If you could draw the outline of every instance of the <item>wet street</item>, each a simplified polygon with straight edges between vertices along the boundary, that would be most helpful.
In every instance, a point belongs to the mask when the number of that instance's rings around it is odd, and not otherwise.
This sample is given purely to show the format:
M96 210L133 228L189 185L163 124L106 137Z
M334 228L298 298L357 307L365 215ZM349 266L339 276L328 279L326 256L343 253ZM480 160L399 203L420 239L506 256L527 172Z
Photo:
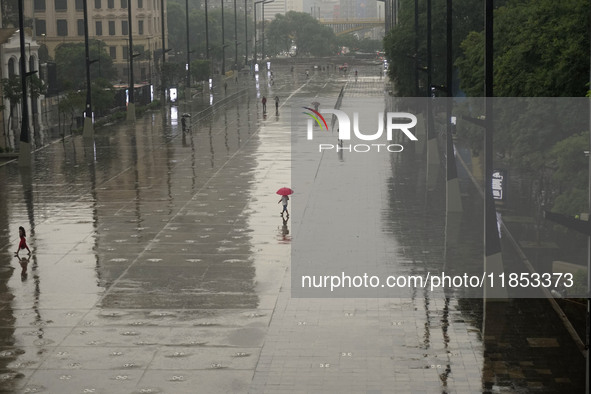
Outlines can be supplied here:
M398 154L359 156L329 152L321 156L293 149L292 116L314 100L333 109L343 88L342 109L364 110L357 105L360 99L369 107L390 108L388 88L374 66L359 66L359 80L335 70L312 70L308 80L301 64L292 74L288 67L275 69L274 84L262 74L259 80L244 76L210 98L198 95L174 108L142 114L134 125L121 123L96 129L92 144L75 135L55 142L35 152L33 169L22 169L13 161L0 166L0 393L394 393L584 393L586 360L546 299L521 299L492 303L442 291L417 290L402 297L364 292L329 297L296 289L300 274L323 272L324 262L301 257L303 252L340 262L345 255L374 262L388 259L404 272L425 272L445 264L460 271L475 261L482 262L482 201L465 168L460 171L465 210L457 219L457 234L446 233L444 169L427 168L420 141ZM289 219L280 216L277 188L294 186ZM32 255L27 262L12 256L18 245L18 226L24 226ZM353 224L357 230L339 241L342 249L323 249L337 229ZM503 257L514 268L521 260L504 238ZM384 269L378 265L345 267L353 274ZM190 131L181 130L180 114L190 112ZM321 142L336 143L336 134L317 134ZM267 96L267 114L263 115L261 96ZM276 113L274 96L281 98Z

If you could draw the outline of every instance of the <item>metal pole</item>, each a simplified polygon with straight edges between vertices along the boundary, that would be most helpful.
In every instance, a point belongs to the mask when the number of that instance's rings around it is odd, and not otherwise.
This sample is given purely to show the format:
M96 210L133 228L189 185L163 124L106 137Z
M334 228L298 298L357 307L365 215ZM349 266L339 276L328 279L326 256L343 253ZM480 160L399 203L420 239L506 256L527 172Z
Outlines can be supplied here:
M160 0L161 14L161 22L162 44L162 59L161 80L162 100L165 104L167 95L166 92L166 87L164 81L165 80L164 75L165 68L164 67L166 60L165 37L165 27L164 4L164 0Z
M133 49L132 19L131 7L130 0L128 0L127 8L128 10L128 26L129 48L129 67L130 71L129 94L129 102L127 110L127 120L135 121L135 112L134 89L134 83L133 60L134 56Z
M255 66L257 63L257 4L261 3L263 0L259 1L255 1L254 4L254 51L253 62Z
M151 70L152 56L153 54L151 46L151 39L154 37L148 37L148 53L149 59L148 57L149 73L149 82L148 80L150 87L152 84L152 68ZM100 66L100 62L99 65ZM100 67L99 68L100 71Z
M431 0L427 0L427 97L431 97L432 93L431 89L432 81L432 36L431 22L432 17L431 12ZM433 130L428 130L429 132Z
M234 30L235 50L235 61L233 69L237 72L238 64L238 45L237 24L237 0L234 0L234 25L235 29Z
M221 74L225 76L225 41L224 14L224 0L221 0L221 15L222 35L222 63Z
M418 5L418 0L414 0L414 7L415 11L414 16L415 41L415 70L414 74L415 80L415 93L418 98L420 96L419 87L418 66L419 68L418 49L419 45L418 28L418 23L419 19L418 12L419 14Z
M451 122L453 87L453 50L452 45L453 41L452 30L452 0L447 0L446 21L447 22L446 29L447 42L446 43L446 86L447 92L446 115L446 176L447 180L446 185L446 212L461 212L463 211L456 161L454 151Z
M86 103L84 125L83 133L84 137L91 137L93 133L92 118L91 95L91 90L90 67L91 62L89 52L88 18L87 1L83 1L83 20L85 41L86 81L86 86L87 90L86 95ZM100 57L100 50L99 52L99 59Z
M264 8L266 2L264 1L262 4L262 45L261 58L264 65L265 62L265 38L264 29L265 25Z
M206 40L206 60L209 60L209 38L208 19L208 5L207 0L205 0L205 24L206 30L205 28Z
M189 36L190 38L189 29L189 13L188 0L186 0L186 46L187 56L186 77L186 87L189 88L190 86L190 49Z
M591 338L591 235L588 239L588 245L587 268L588 275L587 282L587 302L586 325L586 333L585 346L587 350L586 355L586 393L589 394L591 389L590 376L591 362L590 364ZM590 140L589 169L589 193L588 200L589 214L591 214L591 137ZM591 126L591 103L590 105L590 128ZM591 81L591 67L590 70L590 76L589 80ZM590 137L591 135L591 128L590 130ZM591 20L591 14L589 16ZM590 66L591 64L591 58L590 60Z
M20 65L22 100L22 115L21 128L20 141L24 143L30 143L29 135L28 102L26 83L27 72L26 71L26 61L24 27L23 4L23 0L18 0L19 16L19 27L20 49Z
M502 262L501 249L496 214L496 209L492 192L493 148L494 119L493 106L493 99L494 95L493 88L493 0L486 0L485 5L485 109L486 107L485 120L484 167L485 192L484 223L485 265L484 269L488 272L501 272L503 268ZM486 298L502 298L502 294L496 289L491 289L491 294ZM485 288L485 297L487 293L488 288Z
M245 67L248 63L248 45L249 39L248 41L247 16L247 0L244 0L244 15L245 35Z

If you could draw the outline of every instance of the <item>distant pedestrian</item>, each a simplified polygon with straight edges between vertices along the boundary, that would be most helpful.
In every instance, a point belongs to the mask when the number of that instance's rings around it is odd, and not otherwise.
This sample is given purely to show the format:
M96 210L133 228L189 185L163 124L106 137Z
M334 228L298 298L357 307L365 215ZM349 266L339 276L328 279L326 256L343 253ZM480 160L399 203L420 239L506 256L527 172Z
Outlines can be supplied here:
M19 253L21 249L26 249L28 252L28 254L32 254L26 242L26 233L24 227L20 226L19 229L20 242L17 251L15 252L15 256L19 257Z
M283 212L287 213L287 217L289 218L289 213L287 208L288 204L289 198L287 195L283 195L279 201L278 202L278 203L282 203L283 207L283 209L281 213L280 214L283 218Z
M278 96L275 96L274 101L275 99L275 104L276 112L278 112L279 103L279 99L280 100Z
M266 113L266 106L267 100L265 96L264 95L261 102L262 102L263 109L263 113Z
M227 88L228 84L227 86L227 82L224 82L224 92L226 95Z
M186 117L184 116L181 117L182 131L186 131Z

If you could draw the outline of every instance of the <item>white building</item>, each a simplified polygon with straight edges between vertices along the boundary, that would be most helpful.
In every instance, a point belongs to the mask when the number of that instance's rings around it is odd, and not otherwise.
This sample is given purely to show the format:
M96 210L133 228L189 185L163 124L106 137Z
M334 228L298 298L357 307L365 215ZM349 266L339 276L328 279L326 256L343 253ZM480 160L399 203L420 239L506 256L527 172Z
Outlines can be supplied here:
M0 31L0 78L7 79L17 77L19 83L21 74L20 65L20 60L21 56L20 47L20 39L19 30L14 28L2 28ZM5 148L8 147L14 149L17 145L20 135L22 112L20 103L11 103L2 91L2 102L4 109L0 112L1 116L1 122L2 138L0 141L0 146ZM39 70L38 52L39 44L32 39L32 35L30 31L25 31L25 46L26 68L27 72L35 71ZM41 107L41 96L32 102L28 94L29 122L31 134L41 127L40 121L39 110Z
M161 0L33 0L24 2L25 8L25 15L34 19L34 25L35 35L42 45L46 45L50 56L54 57L56 47L63 43L78 43L84 41L83 17L83 1L87 1L89 38L103 41L106 46L106 50L110 55L119 74L119 80L127 82L128 66L128 5L132 7L132 30L134 47L143 46L145 51L153 54L155 49L162 49L162 19ZM135 82L146 81L150 79L150 62L144 58L134 62L134 76ZM163 1L164 7L164 17L166 22L166 1Z

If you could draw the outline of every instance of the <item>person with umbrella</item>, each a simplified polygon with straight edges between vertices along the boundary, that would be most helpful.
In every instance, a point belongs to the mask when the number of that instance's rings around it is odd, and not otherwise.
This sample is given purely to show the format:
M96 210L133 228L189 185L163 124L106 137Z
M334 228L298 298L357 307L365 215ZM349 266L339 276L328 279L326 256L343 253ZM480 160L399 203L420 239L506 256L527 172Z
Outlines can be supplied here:
M181 117L182 132L183 130L184 132L187 128L187 118L191 117L189 116L191 115L187 113L183 113Z
M284 211L287 215L287 218L289 218L289 213L287 208L288 204L289 198L288 196L293 193L293 190L289 188L285 187L278 189L277 194L278 194L282 196L278 203L282 203L283 207L283 211L279 214L283 217L283 216Z

